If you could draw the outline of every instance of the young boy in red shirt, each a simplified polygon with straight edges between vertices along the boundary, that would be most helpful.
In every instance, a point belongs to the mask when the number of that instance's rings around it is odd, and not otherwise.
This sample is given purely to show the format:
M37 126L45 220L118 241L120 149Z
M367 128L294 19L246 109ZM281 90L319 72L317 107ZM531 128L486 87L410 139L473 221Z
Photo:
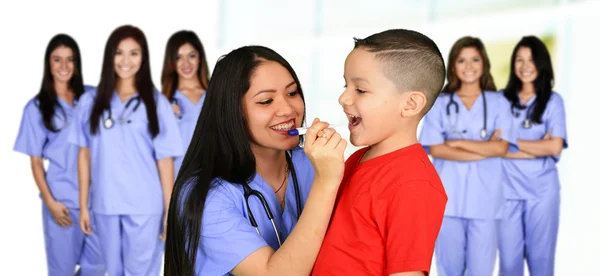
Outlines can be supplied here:
M445 75L444 61L435 43L420 33L408 30L389 30L361 39L355 39L355 46L346 59L344 73L346 88L338 100L348 117L351 143L356 146L368 146L355 152L346 162L345 174L330 225L313 270L313 275L429 275L434 245L440 229L447 199L442 183L427 154L417 140L417 129L419 122L434 103L444 83Z

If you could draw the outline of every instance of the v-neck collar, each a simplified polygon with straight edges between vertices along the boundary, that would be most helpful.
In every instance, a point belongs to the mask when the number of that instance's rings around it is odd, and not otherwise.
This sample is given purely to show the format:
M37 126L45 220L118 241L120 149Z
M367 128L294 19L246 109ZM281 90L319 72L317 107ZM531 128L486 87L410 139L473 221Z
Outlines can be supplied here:
M467 108L463 101L457 93L455 96L455 101L459 103L459 104L466 113L472 113L474 112L470 112L475 109L479 102L482 101L482 94L486 92L482 91L477 97L475 101L473 103L470 108Z
M136 92L133 94L128 98L124 101L121 101L120 97L117 92L116 89L113 93L111 100L111 105L118 106L122 106L128 104L126 103L135 97L136 97L140 94Z
M537 96L537 95L534 94L525 104L524 106L527 107L531 105L535 100ZM522 104L522 102L520 97L518 97L519 99L519 104L523 105Z
M178 98L182 99L188 103L188 104L193 106L195 107L199 105L203 102L206 95L206 90L203 94L198 100L196 103L194 103L184 94L178 89L177 89L175 93L176 93L176 98L178 94Z
M59 104L60 104L62 108L67 109L69 110L74 108L76 105L78 101L78 100L74 98L73 101L72 105L70 104L65 100L59 96L57 96Z

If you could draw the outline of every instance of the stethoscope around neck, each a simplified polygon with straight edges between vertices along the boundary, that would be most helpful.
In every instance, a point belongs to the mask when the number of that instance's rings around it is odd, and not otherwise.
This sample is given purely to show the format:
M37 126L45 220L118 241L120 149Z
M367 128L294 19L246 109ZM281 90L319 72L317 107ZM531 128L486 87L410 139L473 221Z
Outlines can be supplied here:
M123 123L131 123L130 116L137 110L141 103L141 101L139 95L136 95L129 99L125 105L124 109L122 110L118 120ZM104 120L103 124L106 129L111 129L114 125L114 121L112 117L112 113L110 105L108 107L108 118ZM133 101L135 101L136 102L131 112L126 115L126 112L129 108Z
M531 108L535 105L533 104L532 104L527 107L525 115L525 120L521 123L522 127L526 129L530 129L532 127L531 114L533 109ZM514 117L517 118L521 115L520 114L519 111L515 111L515 109L517 106L517 104L513 104L511 107L511 111Z
M446 111L448 122L451 128L451 133L460 133L464 134L467 133L467 130L457 131L456 129L459 111L459 107L458 103L454 99L454 92L451 92L450 99L446 107ZM485 91L482 91L481 94L483 101L483 126L480 132L480 136L483 140L488 136L487 127L487 104L486 100ZM451 106L454 106L455 118L454 122L451 121L450 110Z
M258 234L261 235L255 218L250 208L250 205L248 201L249 197L253 195L257 197L261 203L266 214L272 225L274 231L276 235L279 246L282 245L278 229L275 224L273 214L269 205L263 194L251 188L248 183L242 184L244 191L244 197L246 202L249 220L251 224L255 229ZM290 155L286 151L286 160L290 169L292 176L292 178L296 200L296 206L298 214L298 218L300 217L302 209L301 204L300 191L295 169ZM284 198L285 201L285 195Z

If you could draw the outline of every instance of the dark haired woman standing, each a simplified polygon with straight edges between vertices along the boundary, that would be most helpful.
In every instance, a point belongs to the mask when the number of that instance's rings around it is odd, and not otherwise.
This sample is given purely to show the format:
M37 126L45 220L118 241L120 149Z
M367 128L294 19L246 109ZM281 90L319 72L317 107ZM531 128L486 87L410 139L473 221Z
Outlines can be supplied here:
M555 254L559 221L560 197L560 184L556 165L563 149L568 147L564 103L559 94L552 91L554 76L549 52L541 40L533 36L526 36L515 46L511 59L511 70L508 83L503 94L510 103L520 151L507 154L503 164L510 181L505 188L506 202L504 208L504 218L501 225L500 236L500 275L524 275L524 259L527 260L530 275L553 275Z
M168 100L154 88L151 78L148 47L142 30L132 26L122 26L113 31L106 44L101 78L98 88L83 95L77 109L77 121L71 132L70 141L80 146L79 161L80 199L82 206L86 206L90 194L95 217L95 229L91 229L89 212L82 207L80 226L88 235L94 230L99 236L109 275L159 275L163 245L158 236L164 237L164 223L173 184L173 157L182 155L182 147L176 120Z
M424 119L420 141L430 153L448 196L445 214L435 247L436 259L438 270L443 275L492 275L497 254L497 232L498 222L502 217L503 187L507 181L505 173L501 169L502 158L508 150L516 151L516 139L514 134L508 105L501 94L497 92L490 72L490 64L483 44L478 38L464 37L456 42L452 48L449 57L447 75L448 82L432 108Z
M182 30L173 34L168 40L166 48L162 74L162 92L171 102L178 120L180 133L182 138L184 153L190 142L201 110L205 99L205 93L208 87L209 77L209 70L203 45L197 35L191 31ZM175 166L175 175L177 176L183 160L183 156L174 158Z
M104 275L104 266L100 252L97 235L85 235L77 225L80 214L80 207L78 197L77 166L78 147L67 143L68 136L67 125L73 123L73 110L84 90L88 90L94 87L84 87L81 68L81 57L77 43L69 35L59 34L51 39L46 49L44 60L44 74L40 91L25 107L14 150L30 156L33 175L43 201L42 213L48 270L49 275L72 275L78 263L80 267L79 274L84 275ZM48 171L44 169L43 159L49 160ZM88 209L87 205L81 209Z

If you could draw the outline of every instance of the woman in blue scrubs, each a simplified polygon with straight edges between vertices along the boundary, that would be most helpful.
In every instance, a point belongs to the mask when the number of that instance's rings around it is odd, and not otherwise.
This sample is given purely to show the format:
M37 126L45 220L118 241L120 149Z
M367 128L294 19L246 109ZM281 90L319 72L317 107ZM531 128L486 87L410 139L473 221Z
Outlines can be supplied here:
M517 134L520 151L507 154L503 164L509 180L505 188L506 202L504 208L504 218L501 225L499 249L500 255L500 275L524 275L524 259L527 260L530 275L554 275L554 262L559 221L560 197L560 186L558 172L556 165L563 149L568 146L564 103L560 95L552 90L554 78L550 56L544 43L535 36L522 37L514 49L511 59L511 72L504 94L511 106L512 117Z
M191 140L197 120L203 105L209 80L209 70L203 45L197 35L191 31L182 30L172 35L167 42L162 73L162 92L169 99L173 106L175 114L177 118L184 151L185 152ZM183 156L174 158L175 166L175 176L177 176L183 160Z
M168 222L165 267L165 275L307 275L311 272L328 225L339 185L343 177L345 140L325 123L316 119L303 137L304 149L298 146L301 141L297 136L288 136L288 130L303 126L305 114L304 98L300 83L293 69L285 59L270 49L259 46L248 46L237 49L222 57L216 64L206 95L206 100L174 188ZM272 221L267 215L267 209L272 215Z
M108 275L159 275L164 245L158 236L164 236L163 227L174 179L173 158L182 154L182 147L176 120L168 100L154 88L151 78L148 48L145 36L138 28L128 25L117 28L110 36L106 45L100 83L97 89L83 95L77 108L77 120L72 129L70 141L80 146L79 158L80 201L82 206L87 205L89 194L95 217L95 229L90 226L90 217L88 211L82 207L80 225L85 233L98 233L107 267Z
M65 34L58 34L51 39L46 49L44 60L44 73L41 88L37 95L27 103L24 109L21 123L14 150L30 156L33 175L43 201L42 214L48 271L48 275L73 275L77 264L80 264L79 275L104 275L104 266L100 252L97 235L85 235L77 225L80 209L78 197L77 164L78 147L67 143L68 133L65 127L73 121L73 109L82 94L93 87L84 86L81 68L81 58L78 45L71 37ZM43 159L49 160L48 171L44 169Z
M498 221L502 218L503 186L506 182L506 177L501 167L502 157L508 151L516 151L516 142L507 103L501 93L495 92L495 86L490 71L490 64L483 44L478 38L464 37L456 42L450 51L447 74L448 83L424 119L419 140L433 158L433 163L444 185L448 198L445 214L435 248L438 271L443 275L492 275L497 254L497 231Z

